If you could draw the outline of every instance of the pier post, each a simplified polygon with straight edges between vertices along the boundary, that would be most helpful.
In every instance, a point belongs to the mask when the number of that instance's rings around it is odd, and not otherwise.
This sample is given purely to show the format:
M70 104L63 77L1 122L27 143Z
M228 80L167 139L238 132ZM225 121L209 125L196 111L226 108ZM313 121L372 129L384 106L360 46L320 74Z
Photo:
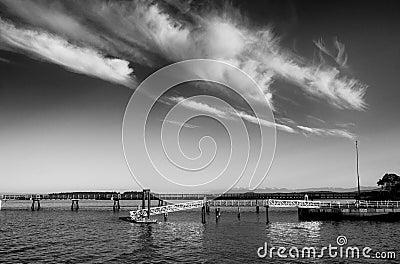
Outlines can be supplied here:
M206 213L209 214L210 212L210 207L208 201L205 206L206 206L205 209L206 209Z
M151 201L150 193L150 189L148 189L147 192L148 205L147 218L150 219L150 215Z
M269 224L269 205L267 205L265 206L266 210L266 224Z
M71 199L72 203L71 204L71 211L73 211L75 207L75 212L76 211L78 211L79 207L79 199Z
M167 222L168 214L169 213L164 213L164 222Z
M146 190L143 190L142 197L142 209L145 209L146 197Z
M256 213L259 214L259 209L258 200L256 200Z
M205 224L206 222L206 216L205 218L206 209L204 203L201 210L201 214L202 224Z
M238 207L238 211L237 216L240 221L241 214L240 211L240 207Z
M4 200L0 199L0 211L2 207L2 201Z
M32 202L31 209L33 211L35 210L35 206L36 200L38 204L37 206L37 210L40 210L40 199L35 198L31 198Z
M113 211L116 212L114 211L119 211L120 209L120 205L119 198L113 198Z
M218 222L221 215L220 212L220 208L216 208L215 211L216 218L216 222Z

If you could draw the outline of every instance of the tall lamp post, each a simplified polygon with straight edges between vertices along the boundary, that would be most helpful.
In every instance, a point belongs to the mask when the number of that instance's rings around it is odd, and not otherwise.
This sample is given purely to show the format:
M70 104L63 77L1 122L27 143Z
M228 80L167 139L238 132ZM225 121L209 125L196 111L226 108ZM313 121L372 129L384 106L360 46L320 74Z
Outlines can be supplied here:
M358 196L357 200L361 199L360 198L360 185L359 168L359 161L358 146L358 142L356 139L355 143L356 149L356 167L357 175L358 191Z

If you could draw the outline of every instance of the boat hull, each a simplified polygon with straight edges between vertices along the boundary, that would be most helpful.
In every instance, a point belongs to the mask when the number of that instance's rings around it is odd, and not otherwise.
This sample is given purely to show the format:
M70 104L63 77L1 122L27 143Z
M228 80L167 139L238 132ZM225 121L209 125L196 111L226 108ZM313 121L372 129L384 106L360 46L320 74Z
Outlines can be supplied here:
M127 222L143 224L153 224L157 223L157 220L155 219L147 219L147 218L140 220L135 220L130 217L119 217L119 219Z

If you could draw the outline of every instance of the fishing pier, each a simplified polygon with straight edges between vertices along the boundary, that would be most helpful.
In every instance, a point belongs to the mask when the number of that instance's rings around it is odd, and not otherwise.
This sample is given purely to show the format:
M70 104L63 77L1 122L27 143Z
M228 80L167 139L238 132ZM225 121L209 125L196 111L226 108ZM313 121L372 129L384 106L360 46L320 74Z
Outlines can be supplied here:
M122 201L133 200L142 201L141 205L130 211L129 218L135 221L146 219L150 219L150 216L163 214L165 222L171 213L192 209L201 208L201 220L204 224L206 220L205 215L210 213L210 207L215 208L216 222L221 218L221 208L228 207L237 208L238 219L240 216L240 207L254 207L256 214L260 213L260 208L265 208L266 222L269 223L269 208L297 208L299 220L320 220L362 218L378 219L381 217L393 219L400 218L400 201L361 201L356 199L359 192L317 192L269 193L237 193L215 194L160 194L151 192L148 188L141 191L131 191L122 193L116 192L81 192L38 194L8 194L0 196L0 209L9 202L23 200L31 200L31 211L43 210L43 206L39 203L44 200L71 200L71 210L75 211L79 210L79 200L108 200L113 211L120 211ZM151 206L152 202L156 201L157 206Z

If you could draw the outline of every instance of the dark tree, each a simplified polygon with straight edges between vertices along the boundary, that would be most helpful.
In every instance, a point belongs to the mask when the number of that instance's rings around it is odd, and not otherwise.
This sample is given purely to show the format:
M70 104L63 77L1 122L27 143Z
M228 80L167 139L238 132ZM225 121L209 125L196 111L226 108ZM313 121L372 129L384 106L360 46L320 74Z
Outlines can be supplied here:
M377 182L378 186L382 186L382 189L387 192L391 199L398 199L400 195L400 176L397 175L392 173L391 174L387 173Z

